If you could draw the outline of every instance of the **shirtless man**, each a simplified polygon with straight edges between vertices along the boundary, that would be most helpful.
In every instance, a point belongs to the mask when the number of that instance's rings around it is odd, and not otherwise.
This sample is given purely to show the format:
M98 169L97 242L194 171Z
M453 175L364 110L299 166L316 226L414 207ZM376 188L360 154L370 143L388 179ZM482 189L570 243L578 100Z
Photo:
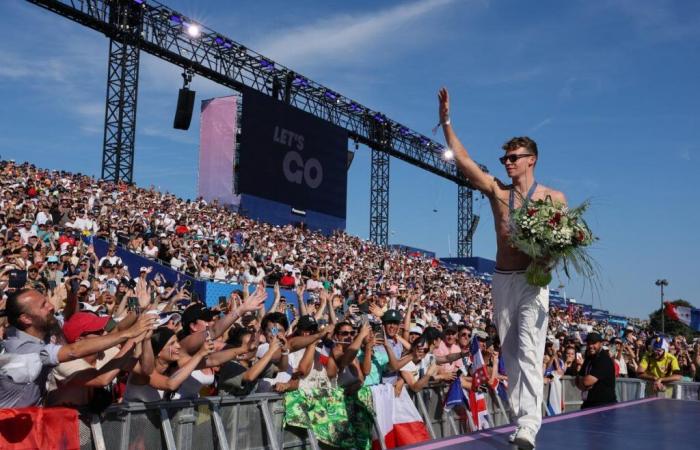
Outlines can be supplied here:
M550 196L553 201L566 203L565 194L534 182L534 169L538 159L537 143L526 137L513 138L502 147L506 153L500 159L513 183L507 185L483 171L471 158L453 130L449 116L449 96L445 87L439 91L439 116L447 145L453 151L457 166L474 187L480 191L489 199L493 213L497 238L496 270L493 279L492 293L494 308L494 319L498 328L509 384L509 395L512 411L517 420L517 429L509 438L510 442L517 444L519 448L529 450L534 448L536 435L541 425L541 406L543 391L543 372L541 366L544 351L548 320L548 288L531 287L526 280L525 271L531 261L529 257L509 244L510 209L521 207L523 199L528 198L536 200Z

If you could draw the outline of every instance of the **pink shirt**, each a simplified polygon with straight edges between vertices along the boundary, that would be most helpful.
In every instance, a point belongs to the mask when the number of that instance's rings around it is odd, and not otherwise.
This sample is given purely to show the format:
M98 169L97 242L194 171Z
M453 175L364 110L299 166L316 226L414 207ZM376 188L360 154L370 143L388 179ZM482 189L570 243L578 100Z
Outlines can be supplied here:
M435 356L447 356L448 354L461 352L460 347L456 344L454 344L450 347L447 346L443 340L440 344L433 352ZM451 363L446 363L439 366L443 371L455 371L463 367L463 364L461 358Z

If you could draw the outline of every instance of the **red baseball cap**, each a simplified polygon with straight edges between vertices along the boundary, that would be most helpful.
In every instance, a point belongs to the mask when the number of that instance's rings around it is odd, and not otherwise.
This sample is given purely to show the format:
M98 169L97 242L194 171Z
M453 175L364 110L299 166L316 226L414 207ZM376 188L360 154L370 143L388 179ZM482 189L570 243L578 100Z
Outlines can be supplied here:
M102 317L89 312L77 312L70 317L70 319L65 322L63 328L63 332L67 342L72 343L76 342L80 336L90 332L102 332L110 318L106 316Z

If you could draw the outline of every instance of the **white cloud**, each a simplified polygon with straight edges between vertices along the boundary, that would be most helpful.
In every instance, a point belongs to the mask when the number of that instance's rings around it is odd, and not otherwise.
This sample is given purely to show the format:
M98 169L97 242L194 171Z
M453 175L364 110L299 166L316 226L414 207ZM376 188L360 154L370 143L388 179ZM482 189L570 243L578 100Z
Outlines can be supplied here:
M258 46L262 53L280 61L287 66L307 68L319 64L356 61L366 58L387 44L386 40L390 38L396 39L396 34L401 32L400 43L406 48L411 41L412 25L428 15L459 0L420 0L367 14L343 15L321 19L295 28L284 30L259 42Z
M537 131L553 122L551 117L547 117L531 128L529 129L530 133L536 132Z
M168 129L147 125L143 125L138 127L138 132L145 136L168 139L174 142L187 144L198 145L198 136L191 133L187 133L179 130Z

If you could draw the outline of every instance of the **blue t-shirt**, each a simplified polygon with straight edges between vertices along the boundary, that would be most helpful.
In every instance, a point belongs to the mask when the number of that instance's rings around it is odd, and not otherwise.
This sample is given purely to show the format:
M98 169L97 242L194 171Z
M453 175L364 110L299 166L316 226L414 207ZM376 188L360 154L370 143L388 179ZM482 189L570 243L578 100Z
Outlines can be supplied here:
M389 359L385 349L380 346L375 346L372 353L371 362L371 372L365 377L364 386L368 386L377 385L382 383L382 375L389 363ZM361 349L357 356L361 364L364 359L364 349Z

